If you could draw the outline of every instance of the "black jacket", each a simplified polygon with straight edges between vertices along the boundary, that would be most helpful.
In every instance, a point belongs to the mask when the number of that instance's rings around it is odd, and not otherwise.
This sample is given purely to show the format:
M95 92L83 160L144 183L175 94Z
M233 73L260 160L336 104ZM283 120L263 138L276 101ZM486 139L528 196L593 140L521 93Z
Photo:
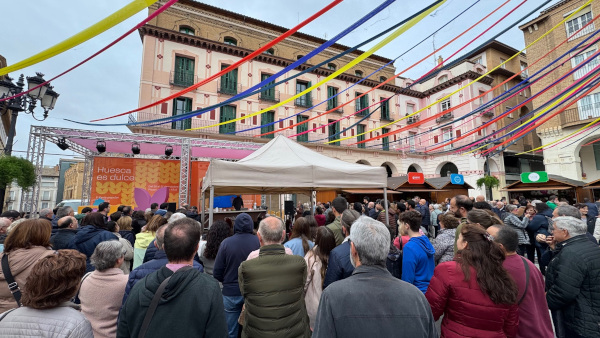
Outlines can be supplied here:
M221 291L218 282L209 275L200 272L194 269L173 273L170 269L163 267L148 275L133 287L129 296L120 313L117 330L117 337L137 337L144 318L150 303L158 287L167 277L172 276L165 290L148 328L146 337L227 337L227 327Z
M560 310L564 315L564 325L571 330L584 337L600 337L600 279L600 247L592 242L584 235L579 235L558 244L555 252L557 252L548 267L546 274L546 283L548 307L552 310Z
M50 241L51 245L54 250L69 249L70 243L76 235L78 231L77 229L70 229L64 228L66 229L57 229L56 233L51 236Z

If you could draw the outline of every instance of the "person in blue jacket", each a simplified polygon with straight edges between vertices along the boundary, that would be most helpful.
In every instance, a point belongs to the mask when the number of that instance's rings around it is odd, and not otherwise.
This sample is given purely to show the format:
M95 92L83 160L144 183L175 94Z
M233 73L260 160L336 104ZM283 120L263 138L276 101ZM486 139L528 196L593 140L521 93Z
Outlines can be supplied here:
M90 262L90 258L94 251L97 245L101 242L109 240L118 240L117 236L116 236L105 228L104 215L100 213L96 212L87 215L82 221L82 227L73 238L68 246L86 255L86 272L90 272L95 270Z
M414 285L424 293L426 293L430 280L433 275L435 266L434 257L435 250L427 237L419 232L421 225L422 217L420 213L416 211L407 211L400 215L399 223L403 226L407 226L410 239L403 248L402 269L402 280Z
M236 218L234 224L234 235L225 239L221 244L215 260L213 271L213 277L223 284L222 292L229 337L232 338L237 338L238 334L238 320L244 303L244 299L239 289L238 276L238 269L241 263L246 260L248 256L251 252L260 248L260 244L258 238L253 232L254 226L254 222L250 215L246 213L241 213Z

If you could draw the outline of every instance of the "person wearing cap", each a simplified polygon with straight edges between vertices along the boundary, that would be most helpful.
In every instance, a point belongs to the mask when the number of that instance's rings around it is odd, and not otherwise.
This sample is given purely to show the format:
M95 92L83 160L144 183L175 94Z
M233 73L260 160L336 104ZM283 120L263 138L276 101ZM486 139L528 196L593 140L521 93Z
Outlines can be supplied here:
M250 215L246 213L242 213L236 217L234 224L234 235L225 239L221 244L214 263L213 274L214 278L223 284L222 292L229 337L234 338L238 337L238 320L244 303L244 299L240 291L238 280L238 270L241 263L248 257L251 252L260 248L260 243L258 237L253 233L254 227L254 222Z

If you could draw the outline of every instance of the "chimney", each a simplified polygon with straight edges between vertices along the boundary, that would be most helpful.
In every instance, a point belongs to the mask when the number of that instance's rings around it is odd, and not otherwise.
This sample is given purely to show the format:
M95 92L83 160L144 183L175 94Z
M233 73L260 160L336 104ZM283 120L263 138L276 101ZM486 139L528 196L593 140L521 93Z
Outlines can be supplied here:
M437 60L438 65L442 64L444 61L443 57L440 55Z

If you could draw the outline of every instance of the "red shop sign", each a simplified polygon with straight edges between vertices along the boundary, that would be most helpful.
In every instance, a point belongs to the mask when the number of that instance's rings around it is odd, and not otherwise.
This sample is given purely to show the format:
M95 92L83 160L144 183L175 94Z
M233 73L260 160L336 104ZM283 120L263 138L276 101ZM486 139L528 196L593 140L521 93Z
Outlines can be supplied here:
M424 184L424 174L422 173L408 173L408 183L413 184Z

